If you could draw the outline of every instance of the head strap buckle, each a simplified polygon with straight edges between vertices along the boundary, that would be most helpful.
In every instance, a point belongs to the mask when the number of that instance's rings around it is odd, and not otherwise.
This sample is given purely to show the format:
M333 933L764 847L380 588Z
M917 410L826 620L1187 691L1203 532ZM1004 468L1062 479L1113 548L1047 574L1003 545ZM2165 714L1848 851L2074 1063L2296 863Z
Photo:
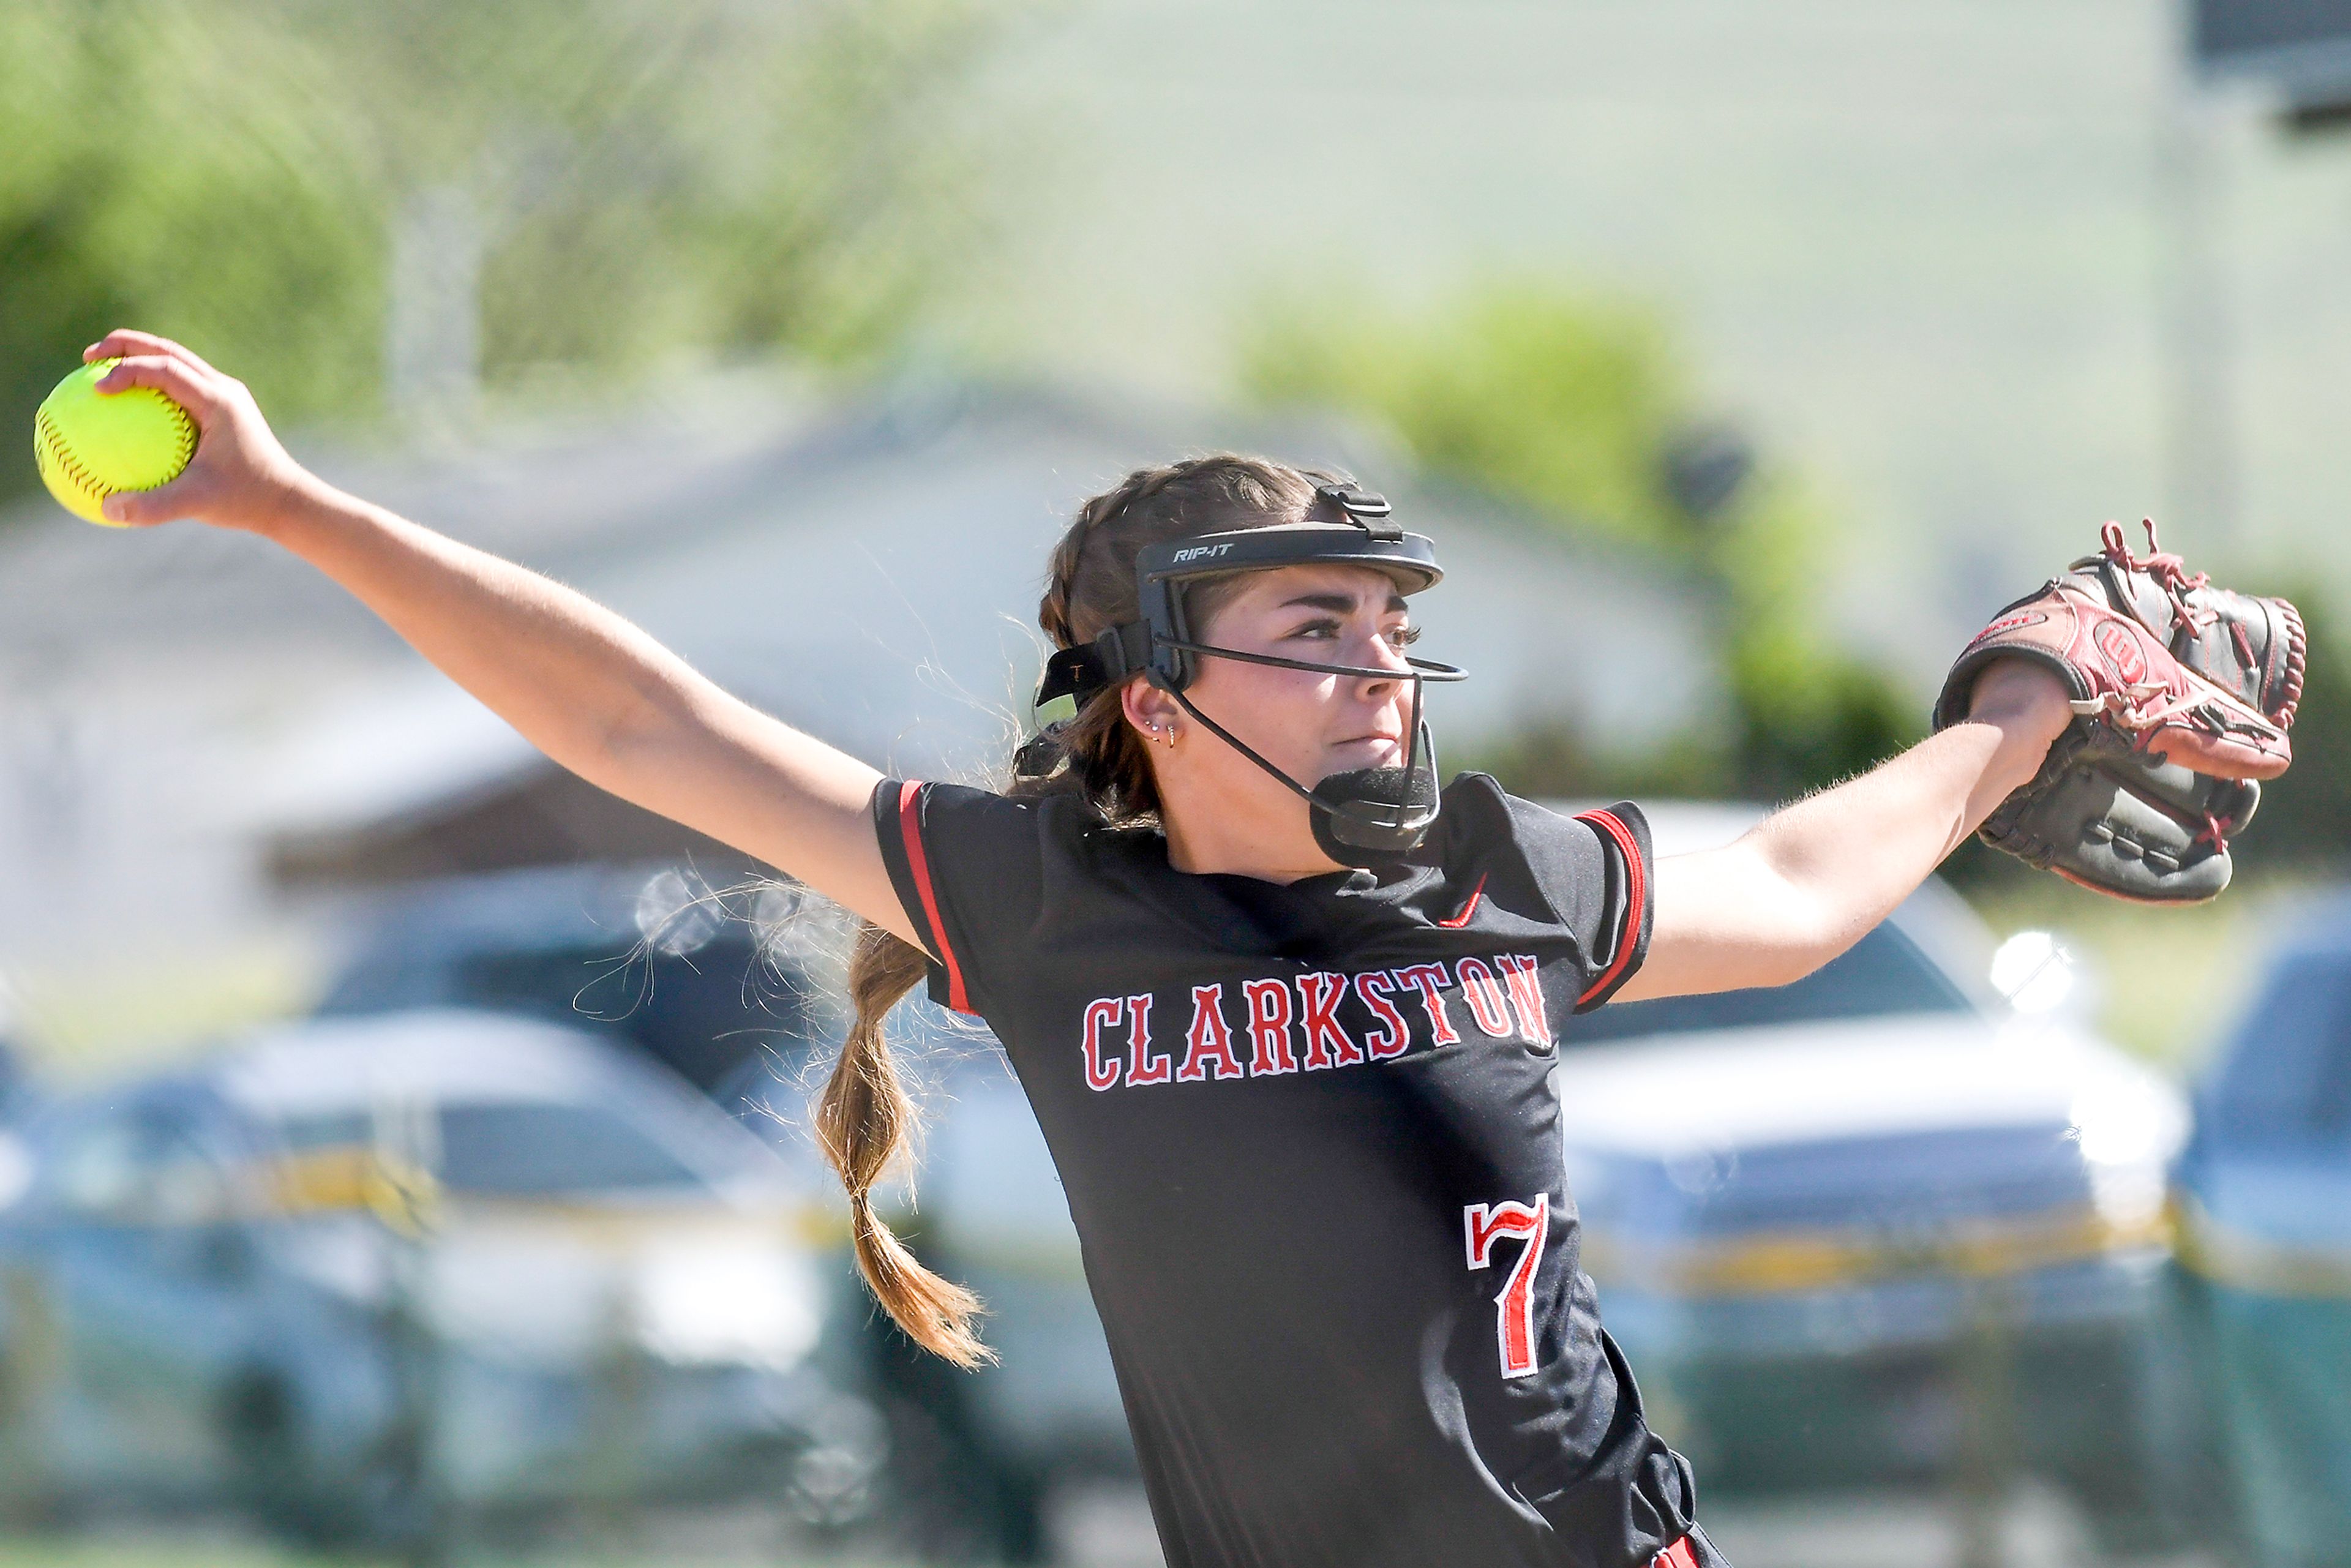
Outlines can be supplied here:
M1391 519L1393 507L1384 497L1350 484L1324 483L1315 487L1316 507L1310 509L1310 518L1319 510L1326 516L1334 511L1339 515L1328 520L1343 520L1363 528L1370 538L1383 542L1400 542L1405 536L1401 526Z

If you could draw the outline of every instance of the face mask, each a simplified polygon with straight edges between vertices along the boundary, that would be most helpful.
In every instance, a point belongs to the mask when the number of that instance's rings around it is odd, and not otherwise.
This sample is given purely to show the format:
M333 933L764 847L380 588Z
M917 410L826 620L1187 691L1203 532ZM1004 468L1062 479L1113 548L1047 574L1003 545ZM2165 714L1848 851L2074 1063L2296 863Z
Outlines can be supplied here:
M1187 588L1203 578L1306 564L1368 566L1396 579L1407 595L1442 580L1430 538L1404 531L1388 520L1391 508L1383 497L1345 486L1319 486L1315 509L1341 518L1207 535L1151 546L1138 553L1135 569L1142 618L1105 631L1091 643L1058 652L1049 660L1035 699L1039 706L1067 695L1081 705L1098 692L1139 674L1173 696L1195 720L1308 802L1314 838L1326 855L1343 866L1371 867L1400 859L1423 841L1439 810L1435 751L1422 716L1425 684L1467 679L1466 671L1431 661L1407 658L1408 670L1318 664L1222 648L1196 641L1187 616ZM1413 683L1410 741L1403 766L1349 769L1308 786L1290 777L1196 708L1186 695L1204 656L1320 674L1390 680L1407 674ZM1021 748L1015 768L1028 776L1050 771L1058 752L1050 729Z

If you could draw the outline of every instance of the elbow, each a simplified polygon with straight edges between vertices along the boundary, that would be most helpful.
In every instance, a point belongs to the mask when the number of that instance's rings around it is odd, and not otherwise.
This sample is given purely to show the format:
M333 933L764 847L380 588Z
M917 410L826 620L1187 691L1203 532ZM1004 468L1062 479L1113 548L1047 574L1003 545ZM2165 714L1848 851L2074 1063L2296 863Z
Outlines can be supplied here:
M1660 870L1657 924L1660 941L1680 951L1667 968L1687 971L1694 985L1669 984L1660 992L1775 988L1802 980L1851 947L1874 922L1835 886L1780 862L1752 835L1721 852L1668 860Z
M1772 977L1761 983L1773 987L1791 985L1810 976L1838 956L1843 948L1817 948L1786 956L1776 966Z
M1776 946L1758 956L1742 981L1747 988L1770 988L1790 985L1809 976L1835 956L1834 951Z
M1755 985L1781 987L1808 977L1851 948L1876 922L1876 918L1834 875L1826 874L1812 857L1771 852L1782 847L1759 832L1750 839L1756 852L1750 882L1750 918L1749 928L1758 938L1757 967L1769 974Z
M638 688L596 713L575 715L569 734L541 743L550 759L595 787L643 805L647 781L677 766L680 736L684 727L678 704L663 701L664 694Z
M606 790L638 801L648 782L690 764L685 740L691 729L680 716L649 702L602 722L582 742L582 765L572 769Z
M1763 964L1771 977L1757 983L1769 986L1784 986L1807 977L1851 948L1865 932L1866 927L1855 926L1844 911L1794 888L1771 926L1775 939L1770 942Z

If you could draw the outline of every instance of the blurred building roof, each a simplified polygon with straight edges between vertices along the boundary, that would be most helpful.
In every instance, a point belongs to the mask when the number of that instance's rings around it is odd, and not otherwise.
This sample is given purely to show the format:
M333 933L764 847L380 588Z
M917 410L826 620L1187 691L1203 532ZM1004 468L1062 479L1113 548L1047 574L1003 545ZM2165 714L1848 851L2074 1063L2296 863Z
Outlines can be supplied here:
M1027 386L909 380L855 404L821 406L739 387L714 402L660 406L607 423L536 431L468 450L400 457L306 455L335 482L459 538L545 570L628 615L729 687L809 731L887 768L973 777L999 767L1027 715L1040 646L1033 618L1045 556L1077 502L1142 464L1203 448L1256 450L1354 472L1442 542L1449 579L1416 606L1431 652L1475 672L1434 705L1440 742L1477 741L1520 724L1565 723L1601 744L1636 749L1678 729L1718 699L1707 612L1695 586L1653 563L1571 537L1478 494L1421 480L1360 433L1317 422L1243 420ZM417 659L359 604L301 563L252 538L185 526L137 535L68 526L43 501L0 538L0 863L19 887L48 885L51 916L102 918L108 887L174 906L204 884L236 885L258 905L263 865L297 877L375 876L659 851L676 831L562 776L496 717ZM0 908L0 954L36 917Z

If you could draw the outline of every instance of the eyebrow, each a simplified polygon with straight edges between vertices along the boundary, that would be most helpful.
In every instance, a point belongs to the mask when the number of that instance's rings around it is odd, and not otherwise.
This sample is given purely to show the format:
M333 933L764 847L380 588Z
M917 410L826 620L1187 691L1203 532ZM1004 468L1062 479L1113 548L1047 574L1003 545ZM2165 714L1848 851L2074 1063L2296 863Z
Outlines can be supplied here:
M1357 601L1353 596L1335 593L1313 593L1296 597L1282 603L1280 608L1305 607L1322 610L1336 613L1350 612L1357 607ZM1409 608L1401 593L1392 593L1385 608L1389 612L1403 612Z

